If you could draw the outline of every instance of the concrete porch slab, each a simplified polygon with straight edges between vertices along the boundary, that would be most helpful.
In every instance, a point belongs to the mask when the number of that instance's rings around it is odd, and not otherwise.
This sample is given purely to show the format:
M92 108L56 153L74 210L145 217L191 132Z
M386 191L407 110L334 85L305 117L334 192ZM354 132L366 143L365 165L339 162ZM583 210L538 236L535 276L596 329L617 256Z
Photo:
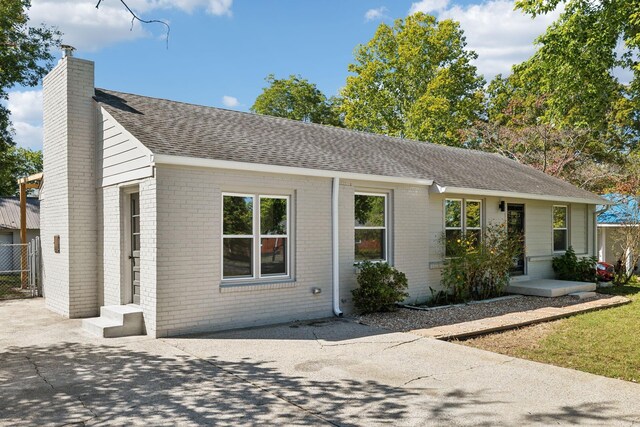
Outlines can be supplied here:
M508 293L533 296L548 297L557 297L579 292L591 292L596 290L596 284L594 283L546 279L539 279L533 280L517 282L513 282L508 285L505 291Z

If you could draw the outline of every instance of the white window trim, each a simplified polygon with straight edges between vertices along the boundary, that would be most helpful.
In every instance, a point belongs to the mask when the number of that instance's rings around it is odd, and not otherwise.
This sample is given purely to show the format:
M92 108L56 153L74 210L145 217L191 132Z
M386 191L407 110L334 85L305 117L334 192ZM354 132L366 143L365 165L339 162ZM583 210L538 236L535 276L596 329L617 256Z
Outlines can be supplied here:
M445 198L442 205L443 211L443 221L445 233L445 246L444 250L445 258L451 258L446 255L446 231L451 230L456 230L460 231L461 237L465 235L467 230L480 230L482 239L482 231L484 228L484 213L483 215L484 205L483 200L479 199L453 198ZM447 219L446 217L447 211L446 207L447 201L460 201L460 227L451 227L447 226ZM466 206L467 202L476 202L480 203L480 227L467 227Z
M256 202L254 194L236 193L222 193L221 200L221 217L220 221L221 239L220 266L220 274L223 281L233 281L252 280L256 278L255 259L255 230ZM230 277L224 278L224 240L227 238L252 238L252 275L250 276ZM254 233L250 235L224 235L224 199L226 196L248 198L252 198L252 230Z
M381 229L384 230L384 259L367 260L374 263L379 262L389 262L389 243L388 220L388 197L387 193L354 192L354 203L355 201L355 196L369 196L384 197L384 227L374 226L354 226L354 238L355 236L355 230L361 229L364 230L370 229L373 230L377 230ZM360 263L365 261L359 260L355 260L354 259L355 263ZM355 259L355 252L354 257Z
M551 245L553 253L562 253L567 251L570 245L569 226L570 228L569 219L569 205L553 205L552 208L551 223L552 227L551 238ZM554 219L554 212L555 208L565 208L565 228L555 228L553 223ZM566 230L565 237L565 249L559 250L555 250L555 234L554 236L556 230Z
M262 198L286 200L287 204L286 213L286 228L287 234L281 235L263 235L261 232L261 209L256 210L258 215L257 222L259 241L257 242L258 252L257 262L258 266L258 278L281 278L290 277L290 249L291 245L290 234L290 196L270 195L258 195L259 203L260 208ZM286 238L286 251L285 274L272 274L262 275L262 265L261 258L262 254L261 250L263 238Z
M220 271L221 279L223 283L248 281L255 281L263 279L291 279L291 261L291 239L290 220L291 200L290 196L286 195L253 194L239 193L223 192L221 196L221 222L220 226L221 234ZM252 239L252 276L224 277L224 240L229 238L243 238ZM224 235L224 196L251 198L253 202L252 205L252 229L253 233L250 235ZM260 212L260 202L262 198L284 199L287 200L287 235L265 235L261 234ZM261 241L263 237L266 238L287 238L285 274L279 274L261 275Z

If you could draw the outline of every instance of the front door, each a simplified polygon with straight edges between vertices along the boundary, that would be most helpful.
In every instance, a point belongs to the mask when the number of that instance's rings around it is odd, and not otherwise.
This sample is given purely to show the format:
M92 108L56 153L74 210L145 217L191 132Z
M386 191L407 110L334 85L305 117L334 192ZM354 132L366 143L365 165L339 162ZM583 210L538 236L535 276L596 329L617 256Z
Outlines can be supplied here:
M514 237L519 239L521 243L521 250L519 255L514 260L513 266L511 271L513 275L523 275L525 271L525 210L523 204L508 204L507 209L507 223L509 236Z
M130 196L130 209L131 213L130 218L130 225L131 235L130 239L131 245L131 251L129 257L131 261L131 271L132 301L135 305L140 303L140 218L139 193L132 193Z

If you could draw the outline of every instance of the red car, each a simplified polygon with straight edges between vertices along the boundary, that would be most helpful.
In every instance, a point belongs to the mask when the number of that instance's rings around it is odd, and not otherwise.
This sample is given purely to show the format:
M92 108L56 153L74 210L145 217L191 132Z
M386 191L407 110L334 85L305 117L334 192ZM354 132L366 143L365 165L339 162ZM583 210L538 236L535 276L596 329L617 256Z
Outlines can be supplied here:
M596 266L596 274L599 280L603 282L608 282L614 279L614 265L604 262L598 262Z

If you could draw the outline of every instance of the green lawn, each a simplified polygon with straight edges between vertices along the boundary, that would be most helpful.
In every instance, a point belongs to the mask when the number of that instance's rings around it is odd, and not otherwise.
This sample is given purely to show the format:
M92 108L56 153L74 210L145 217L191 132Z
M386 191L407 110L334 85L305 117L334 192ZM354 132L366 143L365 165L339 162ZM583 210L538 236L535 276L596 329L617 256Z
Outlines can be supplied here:
M468 340L464 344L523 358L635 382L640 382L640 282L627 286L602 289L598 292L627 296L633 302L623 306L584 314L558 321Z

